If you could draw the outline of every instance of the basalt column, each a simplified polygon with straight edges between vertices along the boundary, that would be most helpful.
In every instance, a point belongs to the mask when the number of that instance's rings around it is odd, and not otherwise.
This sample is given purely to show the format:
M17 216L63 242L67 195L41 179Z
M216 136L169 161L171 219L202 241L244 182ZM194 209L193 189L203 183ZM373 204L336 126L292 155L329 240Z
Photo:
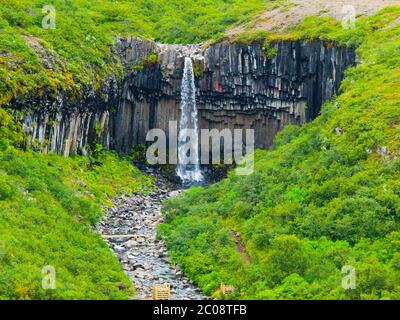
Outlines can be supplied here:
M255 129L255 143L257 148L267 148L271 146L275 135L285 125L291 123L300 124L313 119L317 116L323 103L337 94L346 68L355 64L356 56L354 49L342 47L320 41L309 42L303 41L283 41L272 43L267 46L263 41L256 41L250 44L230 43L224 41L204 49L200 46L156 45L152 48L159 58L156 64L147 66L140 72L133 73L127 78L118 121L123 124L116 132L117 142L116 149L128 150L133 143L145 143L145 135L148 129L159 128L168 131L168 120L179 120L180 93L184 63L185 56L192 57L196 86L196 99L200 129L246 129L251 128Z
M26 133L30 134L30 140L44 150L69 155L90 144L101 143L105 147L123 153L130 153L134 145L146 143L147 132L154 127L168 132L169 121L178 121L180 116L181 92L185 56L191 58L195 77L196 101L199 129L255 129L255 143L258 148L270 148L277 132L285 125L291 123L300 124L313 119L319 114L322 104L337 94L346 68L356 63L355 48L348 48L321 41L279 41L266 45L264 41L257 41L247 44L223 41L207 47L200 45L171 45L159 44L136 37L117 38L114 48L115 61L119 60L125 68L125 74L122 79L114 75L105 81L102 87L88 86L81 97L69 96L60 92L57 96L47 95L16 98L11 107L19 111L17 115L22 121Z

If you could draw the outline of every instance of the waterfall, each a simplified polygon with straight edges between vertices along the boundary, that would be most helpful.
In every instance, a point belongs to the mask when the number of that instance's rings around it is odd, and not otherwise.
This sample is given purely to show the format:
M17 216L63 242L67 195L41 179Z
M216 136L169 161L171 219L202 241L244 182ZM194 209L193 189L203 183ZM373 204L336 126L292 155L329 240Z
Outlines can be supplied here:
M201 181L203 178L200 168L199 153L199 143L197 119L196 97L193 68L191 58L187 57L185 58L183 78L181 89L181 115L179 125L178 152L178 160L177 173L178 175L184 183L192 183Z

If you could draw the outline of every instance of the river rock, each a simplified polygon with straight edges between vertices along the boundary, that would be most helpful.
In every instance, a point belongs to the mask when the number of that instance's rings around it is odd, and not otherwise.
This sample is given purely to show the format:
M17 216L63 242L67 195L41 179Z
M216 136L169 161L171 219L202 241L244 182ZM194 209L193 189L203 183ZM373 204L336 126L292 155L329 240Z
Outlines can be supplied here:
M202 299L202 293L186 279L179 267L173 266L169 263L168 255L165 241L156 239L156 232L158 224L162 222L161 210L161 202L170 197L179 195L183 192L177 189L173 190L164 187L152 191L149 195L137 194L133 196L124 196L113 200L114 206L108 209L107 213L97 227L98 231L105 235L114 235L106 240L110 247L114 251L122 265L124 270L135 285L137 294L136 299L152 299L153 283L169 283L171 287L171 299Z

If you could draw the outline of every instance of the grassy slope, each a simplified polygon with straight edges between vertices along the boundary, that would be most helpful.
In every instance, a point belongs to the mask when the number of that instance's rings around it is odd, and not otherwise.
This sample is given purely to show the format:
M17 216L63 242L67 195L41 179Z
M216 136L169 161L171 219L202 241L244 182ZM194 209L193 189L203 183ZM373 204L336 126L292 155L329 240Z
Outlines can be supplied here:
M55 155L45 155L31 151L23 152L17 148L21 140L18 130L7 113L0 109L0 299L126 299L134 292L130 281L124 274L117 260L93 228L93 224L101 217L101 205L107 205L110 198L119 194L134 192L141 189L150 187L150 181L127 161L107 152L98 151L94 158L98 164L91 168L84 157L65 158ZM46 290L42 288L42 268L48 264L56 269L56 290ZM76 219L77 215L81 218L79 223Z
M250 2L245 0L204 0L200 1L184 0L123 0L119 1L103 0L92 1L86 0L55 0L50 3L56 8L56 28L47 30L42 28L42 20L46 14L42 13L42 7L48 3L41 0L0 0L0 106L8 104L14 96L44 91L53 92L61 90L77 95L81 90L83 85L100 85L106 76L122 73L122 67L118 61L112 61L112 45L116 35L141 35L158 41L167 42L190 43L203 41L222 33L226 27L249 18L274 0L254 0ZM26 36L35 36L28 41L35 46L44 48L34 51L27 43ZM42 57L52 61L52 66L43 64Z
M344 30L339 23L327 18L308 18L289 35L268 35L268 39L287 38L321 38L335 40L344 44L358 44L362 64L347 71L340 96L324 106L320 118L300 128L289 125L276 139L274 150L256 152L255 173L246 177L239 177L231 173L228 179L207 188L192 188L183 198L171 200L164 208L167 223L160 227L160 234L166 236L172 257L195 282L210 295L223 283L235 285L237 298L286 299L400 299L400 145L400 25L393 22L400 19L400 7L394 7L368 18L358 20L356 29ZM356 290L343 290L341 269L346 264L356 268ZM239 233L252 259L250 264L237 252L233 239L229 235L230 229ZM336 128L342 129L344 133L337 136Z
M95 160L101 162L101 166L89 167L85 158L75 157L66 159L55 155L42 155L29 150L25 153L19 149L22 137L16 134L18 130L4 111L0 108L0 299L44 299L51 298L62 299L127 298L132 291L131 285L118 263L99 236L92 231L91 225L97 221L101 214L101 205L107 204L109 198L127 192L133 192L149 186L149 182L127 161L109 153L97 152ZM255 0L250 3L244 0L193 1L189 0L124 0L120 1L104 0L55 0L50 3L56 8L56 30L45 30L40 26L43 18L42 7L49 2L38 0L0 0L0 107L6 107L15 96L32 95L62 90L71 96L79 96L83 86L89 85L98 87L107 76L121 73L123 66L112 58L112 45L117 35L141 35L158 41L187 43L203 41L222 32L227 26L244 20L263 8L271 0ZM57 289L44 291L41 286L41 269L48 264L54 266L57 272ZM79 215L84 218L79 224L73 217Z

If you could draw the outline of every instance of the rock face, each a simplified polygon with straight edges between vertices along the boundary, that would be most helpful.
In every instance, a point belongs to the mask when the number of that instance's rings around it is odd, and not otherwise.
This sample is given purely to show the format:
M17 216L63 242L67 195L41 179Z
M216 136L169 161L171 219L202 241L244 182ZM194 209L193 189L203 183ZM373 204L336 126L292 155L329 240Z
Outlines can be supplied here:
M153 128L159 128L168 133L168 121L179 119L180 92L185 57L192 57L196 76L197 102L200 129L222 129L255 128L255 143L258 148L269 148L277 132L285 125L291 123L300 124L313 119L318 115L322 104L337 93L346 68L355 64L356 58L355 50L320 41L283 41L271 43L266 47L264 41L255 41L249 44L221 42L206 48L200 45L163 45L133 37L117 39L115 46L116 53L128 72L122 82L112 79L98 92L90 93L73 107L62 101L53 101L50 108L40 108L40 106L49 105L49 101L40 101L40 105L32 109L32 103L28 106L20 101L15 102L16 107L24 110L23 122L27 131L49 150L67 155L86 145L95 141L109 148L125 153L130 151L133 145L145 143L146 133Z
M108 149L111 145L112 111L118 104L120 83L115 76L105 80L103 87L97 90L89 86L84 89L84 94L80 97L71 97L66 93L60 92L56 97L45 94L41 96L30 96L16 99L12 104L13 108L17 111L16 116L22 123L24 131L29 137L30 144L39 144L44 152L52 151L67 156L81 148L94 142L102 144Z

